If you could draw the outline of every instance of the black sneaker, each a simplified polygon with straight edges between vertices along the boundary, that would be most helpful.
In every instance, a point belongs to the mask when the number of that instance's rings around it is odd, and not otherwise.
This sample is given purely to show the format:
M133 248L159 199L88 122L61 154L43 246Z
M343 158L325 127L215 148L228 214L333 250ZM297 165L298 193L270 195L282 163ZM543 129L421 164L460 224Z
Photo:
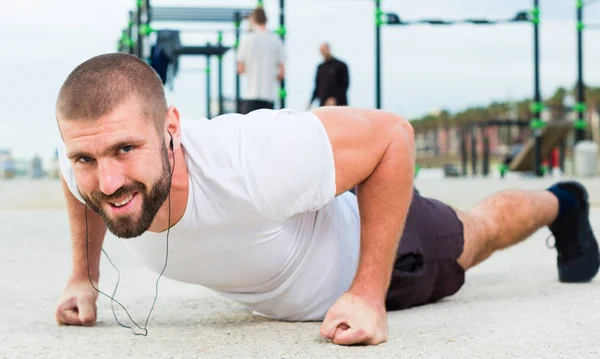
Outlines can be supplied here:
M589 221L589 207L588 194L584 186L576 182L561 182L556 185L572 194L578 199L578 205L567 212L548 227L555 238L555 246L558 253L557 260L559 280L562 282L587 282L592 280L598 272L600 265L600 255L599 248Z

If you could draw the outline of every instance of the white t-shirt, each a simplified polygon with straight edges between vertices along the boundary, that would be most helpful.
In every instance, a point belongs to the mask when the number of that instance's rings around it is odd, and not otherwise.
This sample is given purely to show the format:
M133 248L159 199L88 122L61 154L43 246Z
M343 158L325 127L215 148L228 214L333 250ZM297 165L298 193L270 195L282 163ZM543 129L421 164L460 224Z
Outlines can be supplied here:
M212 119L182 120L182 142L189 174L189 197L184 216L170 231L168 264L164 275L170 279L204 286L246 306L258 314L275 319L294 321L322 320L330 306L350 287L358 264L360 223L356 196L349 192L335 197L335 170L331 145L321 121L313 113L298 113L288 110L258 110L247 115L227 114ZM166 231L160 234L147 232L139 237L123 242L158 274L165 264ZM80 199L71 167L61 149L61 170L71 191Z
M278 86L277 76L280 64L284 63L285 57L283 44L278 35L268 31L250 32L241 39L238 49L238 61L245 63L245 76L246 88L242 98L250 100L261 100L274 102L276 98Z

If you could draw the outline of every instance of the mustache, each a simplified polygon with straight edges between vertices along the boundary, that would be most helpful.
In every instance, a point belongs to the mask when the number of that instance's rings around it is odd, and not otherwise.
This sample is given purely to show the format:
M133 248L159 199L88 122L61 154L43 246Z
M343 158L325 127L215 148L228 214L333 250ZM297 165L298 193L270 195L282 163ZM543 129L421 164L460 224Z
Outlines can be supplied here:
M141 182L136 182L131 184L120 187L119 189L110 195L106 195L100 191L95 191L92 195L93 200L98 203L104 201L112 201L123 197L126 195L136 192L143 192L146 187Z

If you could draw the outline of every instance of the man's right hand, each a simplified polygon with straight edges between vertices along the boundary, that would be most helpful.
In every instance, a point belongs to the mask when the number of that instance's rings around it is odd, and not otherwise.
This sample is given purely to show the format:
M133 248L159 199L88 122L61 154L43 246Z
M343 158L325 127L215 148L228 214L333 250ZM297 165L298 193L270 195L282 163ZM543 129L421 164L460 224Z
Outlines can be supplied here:
M92 287L88 278L83 279L74 279L70 280L62 295L56 310L55 316L57 321L60 325L74 325L91 326L96 323L97 308L96 303L98 296L98 292ZM97 282L93 285L97 287Z

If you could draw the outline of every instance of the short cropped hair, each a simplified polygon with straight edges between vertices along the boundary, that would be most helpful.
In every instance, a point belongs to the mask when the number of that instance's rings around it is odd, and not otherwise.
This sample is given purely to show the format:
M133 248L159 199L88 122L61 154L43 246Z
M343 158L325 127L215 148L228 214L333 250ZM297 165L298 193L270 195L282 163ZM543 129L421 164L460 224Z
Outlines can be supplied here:
M142 108L143 115L155 125L160 135L166 117L167 103L162 81L154 69L143 61L132 55L121 53L111 53L97 56L90 59L77 66L69 75L63 84L59 92L56 105L56 114L57 120L84 120L93 121L109 113L114 110L125 101L137 98Z
M267 22L267 17L263 7L257 7L252 11L251 15L250 15L255 22L260 25L265 25Z

